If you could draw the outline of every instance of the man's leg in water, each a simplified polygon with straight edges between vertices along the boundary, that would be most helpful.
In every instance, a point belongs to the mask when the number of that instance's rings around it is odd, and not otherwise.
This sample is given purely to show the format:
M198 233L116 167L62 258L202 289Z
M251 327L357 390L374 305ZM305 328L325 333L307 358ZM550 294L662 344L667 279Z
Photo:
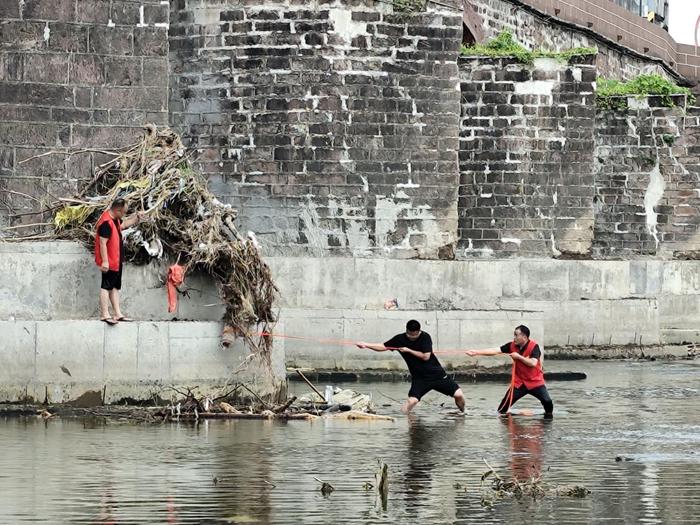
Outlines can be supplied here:
M409 397L404 404L401 409L402 413L407 414L409 414L413 409L420 401L420 400L414 397Z
M465 397L459 385L450 377L447 376L439 381L432 382L430 386L435 390L447 396L454 398L456 405L460 411L464 412L465 406Z
M455 403L458 408L461 412L465 412L465 406L466 402L465 397L460 387L456 391L453 396L455 400Z
M528 393L532 395L538 399L541 403L544 409L546 416L551 416L553 413L553 403L546 386L542 385L542 386L536 388L528 391Z
M425 382L420 380L412 379L412 381L407 400L404 404L401 409L404 414L408 414L420 401L420 400L425 394L431 390L431 387Z
M498 410L499 414L506 414L511 407L513 405L520 399L528 393L528 391L524 384L520 386L513 391L512 403L510 397L510 390L507 391L503 399L499 405Z

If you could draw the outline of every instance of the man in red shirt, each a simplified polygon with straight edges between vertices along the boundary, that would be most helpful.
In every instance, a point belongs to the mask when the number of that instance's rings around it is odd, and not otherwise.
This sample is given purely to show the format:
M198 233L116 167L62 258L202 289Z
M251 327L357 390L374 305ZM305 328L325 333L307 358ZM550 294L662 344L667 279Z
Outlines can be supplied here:
M123 220L127 211L127 205L124 199L118 197L112 204L110 208L102 214L96 225L95 248L95 260L102 273L100 296L100 320L110 325L115 325L120 321L133 321L122 314L119 303L119 291L121 287L122 268L124 256L122 230L142 221L143 214L139 213ZM111 302L114 315L109 316L109 306Z
M512 390L508 391L499 405L498 412L505 415L512 405L518 400L528 394L537 398L541 403L545 412L545 416L551 416L553 412L553 403L545 385L542 364L542 353L537 343L529 338L530 332L528 327L521 325L515 328L513 341L495 349L473 350L466 352L468 356L491 356L503 354L509 354L513 362L514 368Z

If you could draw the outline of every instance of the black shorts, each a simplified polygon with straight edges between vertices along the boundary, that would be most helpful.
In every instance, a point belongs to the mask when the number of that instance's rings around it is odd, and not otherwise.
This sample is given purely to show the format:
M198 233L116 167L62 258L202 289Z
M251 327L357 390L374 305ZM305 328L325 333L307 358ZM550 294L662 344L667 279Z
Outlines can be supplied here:
M121 270L115 271L110 270L102 273L101 288L105 290L114 290L112 289L120 290L121 288L122 273Z
M447 396L453 397L455 393L460 387L454 380L446 375L444 378L436 380L412 379L411 387L408 396L413 397L419 400L431 390L435 390Z

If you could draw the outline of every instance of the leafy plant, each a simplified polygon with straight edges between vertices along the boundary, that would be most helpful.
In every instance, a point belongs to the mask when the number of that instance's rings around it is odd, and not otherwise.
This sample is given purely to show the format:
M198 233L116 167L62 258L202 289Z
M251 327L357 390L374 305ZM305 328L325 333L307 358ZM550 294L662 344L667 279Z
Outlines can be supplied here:
M568 62L573 57L596 55L598 50L594 48L577 47L563 51L548 51L539 49L531 51L518 43L510 32L505 31L500 33L497 37L483 44L475 44L468 47L463 45L461 48L461 54L465 56L508 57L513 57L525 64L532 64L535 58L553 58Z
M644 74L625 82L612 79L598 79L596 93L596 103L598 107L605 109L621 109L626 107L626 96L633 95L638 97L651 96L660 96L663 105L669 107L675 106L672 95L686 95L688 103L692 104L696 100L689 88L679 86L661 75L655 74Z

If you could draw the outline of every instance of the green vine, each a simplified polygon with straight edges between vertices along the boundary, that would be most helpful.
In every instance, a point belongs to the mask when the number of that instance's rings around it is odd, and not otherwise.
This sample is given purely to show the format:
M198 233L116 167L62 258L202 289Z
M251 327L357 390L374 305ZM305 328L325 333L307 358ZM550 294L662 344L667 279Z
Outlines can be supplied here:
M690 89L679 86L661 75L655 74L644 74L626 82L610 79L598 79L596 91L596 105L603 109L623 109L627 107L627 96L633 95L639 98L647 96L659 96L663 105L667 107L674 107L674 102L671 95L685 95L689 104L695 103L695 98Z
M575 57L588 56L597 54L597 48L591 48L579 47L561 51L548 51L539 49L530 51L516 41L510 32L501 32L497 37L483 44L475 44L469 47L462 45L461 50L461 54L465 56L508 57L516 58L519 62L531 65L536 58L552 58L568 62L570 60Z

